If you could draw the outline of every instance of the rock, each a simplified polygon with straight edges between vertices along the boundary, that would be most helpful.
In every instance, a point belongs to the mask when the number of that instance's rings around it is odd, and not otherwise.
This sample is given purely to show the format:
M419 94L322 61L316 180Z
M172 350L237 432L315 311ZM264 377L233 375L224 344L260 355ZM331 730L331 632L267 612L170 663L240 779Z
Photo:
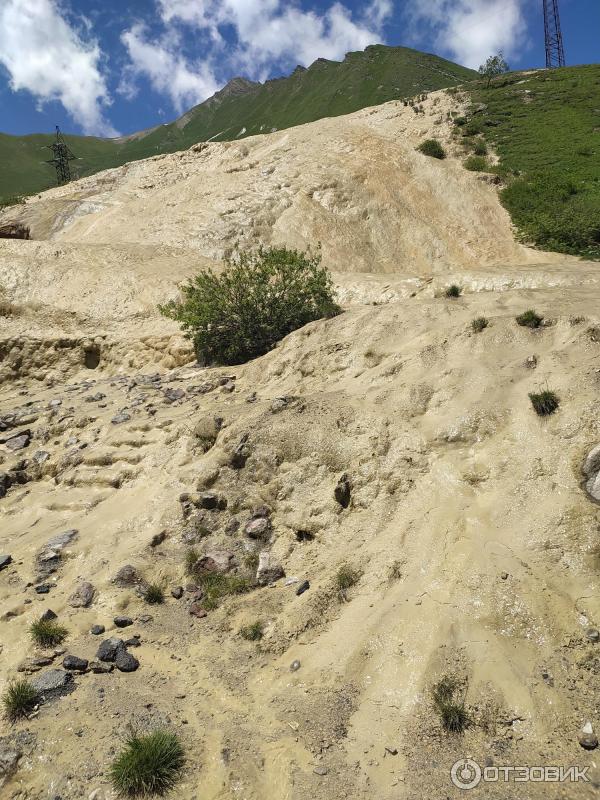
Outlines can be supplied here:
M348 476L345 472L340 478L334 490L334 497L341 507L345 509L349 506L351 498L351 484Z
M131 638L126 640L125 641L124 643L126 647L139 647L141 646L141 642L139 636L140 635L135 635Z
M46 609L43 613L40 618L41 620L45 621L49 621L57 619L57 614L53 611L50 609Z
M207 616L207 611L201 607L199 603L195 602L190 605L189 610L189 614L198 618L203 618Z
M600 630L593 628L589 628L586 632L586 638L591 642L597 643L596 642L600 641Z
M281 411L286 408L289 404L291 399L285 396L275 398L271 404L270 409L272 413L277 413Z
M121 424L131 420L131 415L124 411L122 411L116 415L111 419L111 423L115 425Z
M8 490L12 484L12 480L6 472L0 472L0 499L6 496Z
M93 673L98 674L109 673L113 671L114 667L113 663L105 663L97 661L93 661L89 663L89 668Z
M32 684L37 693L44 696L47 699L67 694L75 688L72 673L59 669L51 669L32 679Z
M224 393L232 393L235 389L235 383L232 381L228 381L228 382L222 385L221 391Z
M537 367L538 361L537 357L535 355L531 355L526 359L525 363L525 367L529 369L534 369Z
M184 593L184 590L182 586L176 586L178 587L173 587L171 590L171 594L173 598L177 599L181 599Z
M500 576L503 581L504 579L504 581L508 579L509 575L506 571L502 572Z
M301 666L301 662L300 661L296 659L290 665L290 671L295 671L299 670Z
M73 655L67 655L63 660L63 666L66 670L83 672L87 670L89 661L87 659L83 659Z
M68 600L70 606L76 608L87 608L91 603L95 594L95 588L90 582L82 582Z
M396 756L398 753L398 749L395 747L391 746L387 746L384 748L385 752L391 755Z
M578 738L579 743L585 750L592 750L598 747L598 739L593 730L592 724L588 721L583 727Z
M100 635L104 633L105 631L105 626L100 624L95 624L97 625L93 625L90 631L91 635Z
M150 548L154 548L158 546L164 542L167 537L167 532L164 530L153 536L150 542Z
M310 588L310 584L308 580L304 580L298 587L296 591L296 595L299 596L301 595Z
M139 666L139 661L131 654L127 652L127 650L123 649L116 653L115 663L116 667L122 672L132 672L137 670Z
M285 572L282 566L272 560L271 555L268 551L262 551L259 555L259 562L256 575L257 583L262 586L268 585L275 582L281 578L285 577Z
M20 433L12 437L4 442L6 446L9 450L16 451L23 449L29 446L31 439L31 432L28 430Z
M5 779L13 775L17 768L19 760L22 755L21 751L14 748L7 744L2 743L0 747L0 788L3 784Z
M270 533L272 529L271 523L269 519L264 517L260 517L255 519L254 518L247 522L244 528L244 533L250 538L255 539L266 538Z
M145 582L138 572L136 568L128 564L120 568L112 582L120 588L128 588L142 586Z
M246 432L242 437L239 443L232 452L230 459L231 467L237 470L244 468L250 455L250 449L248 445L249 436Z
M194 568L194 574L201 576L202 575L212 573L226 573L236 566L234 553L228 551L213 551L198 560Z
M585 478L585 489L592 500L600 503L600 445L597 445L589 452L582 467L582 471Z
M186 392L180 388L179 389L167 388L163 393L166 402L170 404L185 397Z
M321 776L324 776L328 774L328 769L324 766L318 766L313 769L314 774Z
M42 579L46 578L51 574L56 571L60 563L63 551L78 535L77 529L69 529L47 541L43 548L39 551L36 560L36 564L38 579Z
M213 510L219 508L219 497L216 493L212 492L204 492L199 495L198 501L198 505L202 508L208 510Z
M49 594L51 587L52 589L52 585L47 583L43 583L34 587L34 591L38 594Z
M125 616L116 616L113 621L116 627L120 628L124 628L133 625L133 619L129 617Z
M32 459L36 464L40 465L46 462L50 457L50 453L46 451L42 450L38 450L33 455Z
M205 453L214 446L223 423L222 417L207 416L201 418L196 424L193 430L194 436L198 439L198 443Z
M99 661L106 662L115 662L118 653L126 651L124 642L116 637L112 637L103 641L98 648L96 656Z
M12 556L7 554L3 554L5 555L0 555L0 570L1 570L9 566L12 562Z

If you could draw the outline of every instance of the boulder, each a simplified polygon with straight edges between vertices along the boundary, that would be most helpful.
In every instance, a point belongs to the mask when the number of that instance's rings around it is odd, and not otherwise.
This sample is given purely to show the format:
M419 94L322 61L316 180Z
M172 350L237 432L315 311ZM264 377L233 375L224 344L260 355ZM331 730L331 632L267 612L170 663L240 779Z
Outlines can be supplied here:
M95 588L90 582L82 582L70 597L68 601L70 606L76 608L87 608L91 603L95 594Z
M138 587L143 589L145 587L146 583L134 566L127 564L120 568L112 581L118 588L134 588Z
M39 551L36 560L37 576L39 580L43 580L56 571L60 563L64 549L79 535L77 529L69 529L47 541L43 548Z
M213 551L203 557L199 558L194 567L194 574L199 576L212 573L226 573L232 569L235 565L235 557L233 553L228 551Z
M137 670L139 666L139 661L125 649L118 651L115 660L115 665L121 672L132 672Z
M257 583L262 586L268 585L275 582L281 578L285 577L285 572L281 564L274 561L268 551L264 551L259 554L259 561L256 576Z
M129 617L125 616L116 616L113 621L116 627L120 628L124 628L133 625L133 619Z
M88 669L88 660L72 655L67 655L63 660L63 666L66 670L84 672Z
M37 693L47 699L64 695L69 693L75 688L72 674L66 670L58 669L51 669L33 678L31 683Z
M270 533L272 528L270 520L265 517L252 518L247 522L244 528L244 532L249 538L256 539L266 538Z
M109 638L109 639L102 641L97 651L96 657L99 661L106 662L114 662L118 654L126 650L124 642L121 639L114 637Z

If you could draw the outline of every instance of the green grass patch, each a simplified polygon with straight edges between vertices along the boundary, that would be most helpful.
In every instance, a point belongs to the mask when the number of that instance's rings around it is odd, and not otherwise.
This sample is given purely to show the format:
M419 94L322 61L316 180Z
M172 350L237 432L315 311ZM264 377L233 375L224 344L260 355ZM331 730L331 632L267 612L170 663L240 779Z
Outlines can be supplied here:
M177 735L168 731L158 730L150 734L141 736L136 734L130 735L123 750L110 766L110 778L114 788L119 794L127 796L146 796L154 794L162 795L173 788L182 774L185 763L185 755L183 747Z
M464 695L460 682L451 676L445 676L432 687L432 696L434 707L439 715L443 728L449 733L462 733L468 725L470 721L465 705Z
M536 329L540 327L544 318L536 313L533 309L529 309L516 317L516 321L519 326L531 328L532 329Z
M539 416L549 416L559 409L560 401L556 393L550 390L545 390L539 393L530 393L529 396L530 400L535 411Z
M160 584L152 583L147 586L144 596L145 601L150 604L162 604L164 601L164 592L163 588Z
M461 287L455 284L450 285L452 286L447 287L443 295L448 298L456 298L460 297L461 293Z
M486 156L488 153L488 149L487 145L484 140L479 139L473 143L473 154L476 156Z
M66 638L68 634L67 628L59 624L53 620L44 620L40 619L35 621L31 624L29 629L31 637L36 644L41 647L52 647L61 644Z
M512 73L495 80L488 90L482 81L471 85L470 94L475 107L479 109L476 118L482 125L486 139L500 158L500 165L511 178L501 193L501 198L518 230L521 241L548 250L583 256L590 259L600 259L600 87L600 64L541 71L532 74Z
M418 151L427 156L441 160L446 158L446 153L443 147L439 141L435 139L428 139L421 143L417 148Z
M470 171L477 172L489 172L491 168L489 163L485 157L474 155L472 155L467 158L463 164L464 168Z
M260 621L255 621L254 623L244 626L240 630L240 636L247 641L258 641L262 639L264 631L264 624Z
M19 680L10 681L2 697L2 703L5 717L11 722L14 722L20 718L28 716L33 710L38 700L38 694L30 682L24 678Z
M471 325L472 330L476 333L480 333L484 330L489 326L489 320L483 316L472 320Z

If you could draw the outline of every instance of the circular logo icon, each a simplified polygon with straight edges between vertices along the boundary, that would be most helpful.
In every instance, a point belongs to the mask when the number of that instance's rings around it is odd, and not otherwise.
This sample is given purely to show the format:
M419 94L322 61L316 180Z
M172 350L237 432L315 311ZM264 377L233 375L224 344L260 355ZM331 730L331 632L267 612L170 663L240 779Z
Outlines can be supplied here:
M477 763L470 759L460 759L454 763L451 769L451 780L456 787L463 790L468 790L474 788L480 783L482 775L481 768Z

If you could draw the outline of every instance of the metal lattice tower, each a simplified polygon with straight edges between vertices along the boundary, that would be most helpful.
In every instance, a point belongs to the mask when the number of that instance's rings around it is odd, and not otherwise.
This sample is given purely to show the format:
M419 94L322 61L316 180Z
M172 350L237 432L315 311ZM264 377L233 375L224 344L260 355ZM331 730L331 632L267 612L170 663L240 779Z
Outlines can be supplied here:
M71 172L69 162L77 157L71 151L67 145L62 135L58 126L56 126L56 141L47 147L53 151L53 158L46 163L55 165L57 176L57 184L61 186L71 181Z
M565 60L560 22L558 4L558 0L543 0L545 39L546 63L546 68L565 67Z

